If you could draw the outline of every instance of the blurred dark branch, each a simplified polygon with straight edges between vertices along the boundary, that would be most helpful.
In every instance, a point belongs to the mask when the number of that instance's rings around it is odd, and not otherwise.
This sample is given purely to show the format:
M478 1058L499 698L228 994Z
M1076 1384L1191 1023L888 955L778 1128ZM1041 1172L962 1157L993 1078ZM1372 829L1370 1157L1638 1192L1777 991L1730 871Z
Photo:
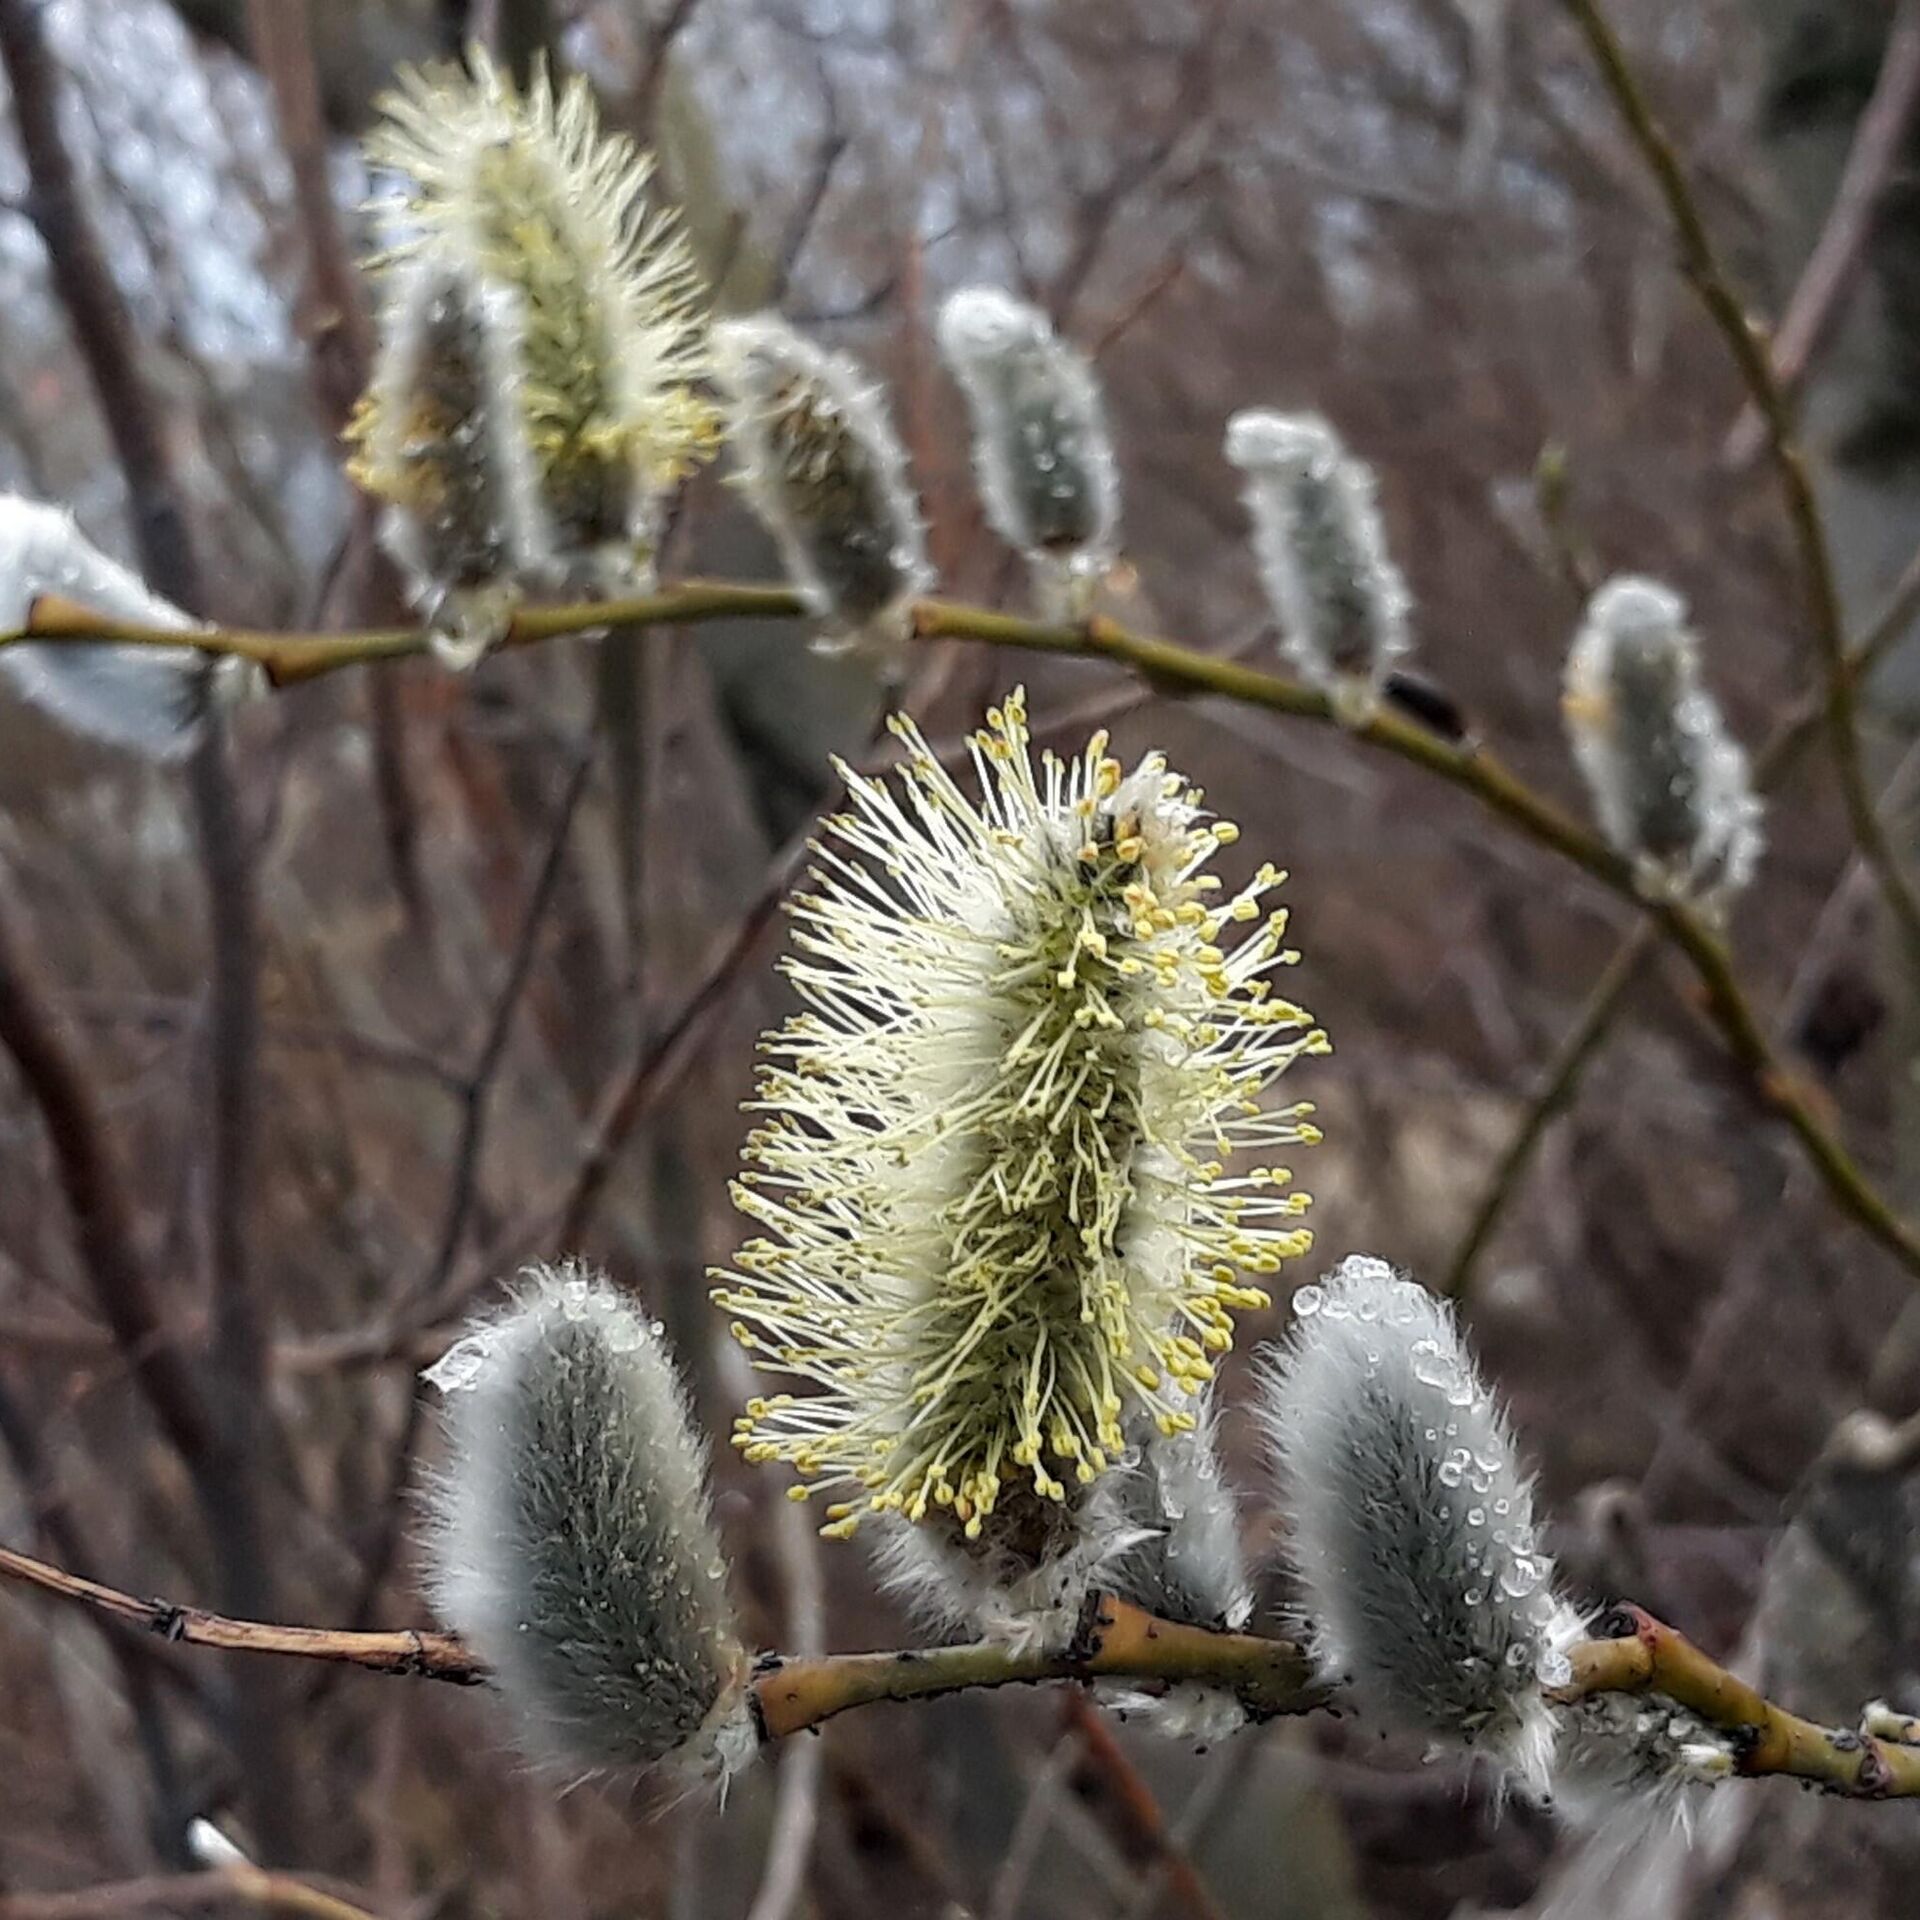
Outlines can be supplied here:
M72 1218L80 1262L96 1305L165 1435L197 1476L216 1472L217 1427L199 1382L166 1322L138 1249L133 1210L85 1073L61 1035L58 1019L14 928L19 906L9 887L0 886L0 1038L46 1128L59 1184Z
M1102 1713L1083 1692L1066 1696L1065 1716L1068 1726L1077 1734L1084 1763L1100 1776L1121 1814L1132 1850L1149 1869L1158 1870L1181 1909L1195 1920L1226 1920L1188 1853L1181 1847L1154 1793L1133 1764Z
M359 276L344 241L334 203L310 28L311 0L247 0L248 32L253 56L272 94L276 124L292 178L294 208L307 258L304 329L311 354L313 387L327 431L339 434L367 383L373 355L373 337Z
M435 1253L425 1273L394 1306L371 1343L375 1351L353 1355L366 1360L411 1359L423 1323L429 1326L444 1313L449 1279L468 1231L479 1190L478 1179L492 1095L564 869L565 851L592 772L596 746L591 736L576 752L511 952L507 972L463 1094L463 1114ZM375 1498L373 1528L362 1558L359 1588L349 1617L359 1626L371 1620L407 1528L406 1486L425 1413L427 1389L416 1380L413 1384L382 1492Z
M1909 974L1920 973L1920 899L1901 867L1875 807L1862 764L1857 726L1857 686L1848 664L1841 603L1830 549L1804 452L1796 439L1789 397L1777 376L1768 332L1739 295L1721 262L1676 149L1654 111L1598 0L1562 0L1582 35L1632 141L1657 187L1675 234L1682 271L1720 334L1757 411L1797 548L1807 603L1807 616L1826 684L1823 714L1828 744L1853 837L1901 934L1904 963Z
M593 772L596 745L591 738L575 752L513 946L505 979L496 998L465 1090L461 1131L456 1147L436 1252L427 1271L401 1306L435 1298L445 1286L466 1237L472 1217L492 1095L558 887L573 826Z
M187 773L206 883L210 940L209 1065L213 1112L208 1163L207 1224L213 1291L213 1392L201 1405L215 1432L189 1460L218 1561L226 1604L247 1613L272 1611L271 1569L261 1523L258 1473L272 1426L264 1386L265 1328L247 1253L248 1207L256 1139L257 943L252 867L220 716L209 711ZM58 121L65 83L45 37L43 10L31 0L0 3L0 49L30 184L30 203L56 290L126 480L142 569L151 587L190 613L207 611L204 588L160 414L140 366L137 334L84 199ZM275 1849L296 1830L294 1788L268 1704L248 1674L233 1689L233 1735L248 1781L250 1814L264 1842Z
M307 258L307 281L301 315L315 400L326 432L338 439L371 377L376 343L360 276L347 247L332 193L327 144L311 30L312 0L246 0L251 49L273 96L276 121L292 178L294 206ZM427 896L418 861L418 806L406 769L401 687L384 675L369 684L374 781L395 888L416 931L430 936ZM357 493L348 547L370 602L362 611L377 618L401 605L397 580L372 539L375 511L371 502Z
M1843 312L1864 266L1885 193L1900 165L1920 102L1920 0L1902 0L1889 33L1874 90L1860 119L1821 234L1804 267L1773 341L1774 375L1785 395L1793 396ZM1723 457L1730 467L1745 468L1764 449L1766 429L1757 407L1749 400L1730 430Z

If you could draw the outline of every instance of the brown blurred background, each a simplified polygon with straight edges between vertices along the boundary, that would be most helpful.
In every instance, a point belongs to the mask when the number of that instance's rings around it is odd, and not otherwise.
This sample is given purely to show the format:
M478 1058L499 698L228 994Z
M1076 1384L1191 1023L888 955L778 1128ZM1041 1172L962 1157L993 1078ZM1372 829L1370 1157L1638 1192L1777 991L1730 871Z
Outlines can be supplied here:
M1019 606L1024 584L979 522L957 401L931 353L929 313L952 286L984 277L1029 293L1098 358L1120 444L1133 618L1212 649L1271 648L1219 439L1236 406L1315 406L1377 467L1392 540L1417 596L1418 662L1529 780L1578 807L1555 704L1581 567L1662 574L1692 599L1732 724L1756 747L1814 670L1779 501L1765 469L1723 457L1742 393L1681 278L1662 216L1558 9L1492 0L475 0L49 0L64 134L137 334L214 616L271 625L354 624L392 612L334 451L343 335L267 79L307 11L326 121L315 156L357 251L355 134L391 68L484 32L592 75L611 118L657 146L728 309L769 303L889 376L951 592ZM261 1015L251 1177L237 1190L215 1146L204 846L182 773L141 771L0 704L0 863L7 923L86 1079L172 1346L253 1408L216 1474L260 1518L247 1568L99 1314L37 1104L0 1059L0 1539L134 1589L316 1622L418 1622L408 1489L434 1448L411 1371L518 1258L554 1250L555 1210L624 1090L641 1110L577 1239L665 1318L719 1434L742 1390L702 1276L737 1237L725 1194L757 1032L782 1009L766 908L786 844L827 795L827 754L865 752L884 691L867 669L814 658L798 631L756 626L544 647L454 680L419 662L288 692L241 715L232 767L258 891ZM275 1671L102 1634L91 1619L0 1589L0 1896L93 1887L183 1864L186 1822L213 1816L269 1863L339 1880L382 1916L1117 1916L1197 1912L1050 1694L874 1709L772 1758L718 1811L532 1776L506 1753L484 1697L362 1675ZM1920 1694L1909 1490L1836 1459L1830 1437L1863 1404L1900 1418L1920 1404L1906 1279L1842 1219L1731 1074L1679 971L1650 968L1477 1267L1468 1318L1527 1438L1572 1576L1595 1598L1627 1592L1814 1713ZM1160 744L1245 831L1238 855L1290 868L1301 995L1336 1041L1289 1084L1318 1102L1328 1141L1300 1163L1325 1260L1363 1248L1437 1277L1559 1038L1633 917L1629 908L1408 768L1275 716L1160 698L1092 664L1042 664L953 645L917 655L907 697L932 736L952 737L1017 676L1062 742L1105 719L1127 753ZM1317 1718L1197 1756L1120 1734L1226 1916L1893 1915L1912 1911L1920 1826L1905 1808L1832 1806L1770 1782L1721 1793L1697 1841L1615 1855L1353 1721ZM1898 10L1883 0L1617 0L1611 11L1683 145L1709 221L1761 311L1783 307L1822 221ZM1773 802L1766 864L1732 931L1761 1015L1875 1177L1920 1204L1907 1005L1817 756ZM1856 622L1920 544L1920 200L1903 154L1808 396L1807 420ZM102 545L133 556L126 481L50 277L12 133L0 135L0 485L71 504ZM816 1546L771 1472L744 1473L722 1448L720 1505L757 1637L885 1646L907 1634L852 1547ZM668 571L766 578L771 556L723 485L706 478L677 518ZM1870 713L1875 780L1896 779L1920 679L1894 663ZM256 1350L216 1337L213 1274L244 1271ZM1271 1560L1278 1528L1232 1417L1250 1543ZM1544 448L1564 462L1564 513L1550 526L1535 480Z

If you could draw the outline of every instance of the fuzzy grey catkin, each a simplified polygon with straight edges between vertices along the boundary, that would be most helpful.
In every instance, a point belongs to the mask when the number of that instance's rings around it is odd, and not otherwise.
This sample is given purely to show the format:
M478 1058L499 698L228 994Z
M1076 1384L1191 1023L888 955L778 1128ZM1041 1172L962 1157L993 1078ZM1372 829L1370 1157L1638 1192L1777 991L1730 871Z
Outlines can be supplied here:
M356 478L386 504L381 538L404 572L410 597L429 621L436 652L452 667L469 667L504 636L522 594L521 582L553 568L554 546L518 394L525 375L521 320L514 291L489 282L451 249L422 246L392 262L387 274L379 355L372 387L354 422Z
M848 355L824 352L772 313L715 324L716 376L725 397L726 432L745 496L776 541L788 574L824 624L824 638L840 645L897 638L904 607L933 584L923 525L907 473L907 461L878 386Z
M1252 1614L1253 1594L1240 1544L1237 1503L1218 1471L1211 1406L1200 1404L1194 1431L1162 1434L1149 1422L1134 1422L1136 1444L1112 1472L1054 1502L1014 1496L997 1508L978 1538L886 1515L874 1530L873 1550L883 1583L921 1617L944 1629L975 1632L1021 1649L1068 1644L1093 1593L1107 1590L1162 1617L1217 1629L1242 1629ZM1229 1696L1192 1689L1204 1712L1185 1699L1172 1731L1218 1732L1243 1718ZM1165 1704L1129 1694L1126 1705L1152 1714Z
M1739 890L1750 880L1761 849L1760 810L1744 752L1728 733L1723 714L1702 680L1699 644L1687 621L1685 602L1658 581L1624 575L1609 581L1593 595L1569 656L1563 705L1572 750L1591 794L1601 829L1616 850L1634 862L1640 888L1653 896L1696 895L1711 898Z
M1352 1255L1315 1287L1295 1295L1295 1325L1262 1370L1261 1414L1291 1502L1292 1553L1303 1587L1315 1657L1328 1680L1345 1684L1362 1707L1409 1731L1477 1748L1540 1792L1546 1786L1555 1724L1542 1688L1565 1680L1565 1647L1578 1637L1578 1618L1554 1596L1551 1564L1536 1545L1530 1492L1504 1415L1475 1370L1447 1306L1376 1259Z
M1133 1469L1116 1477L1112 1494L1114 1530L1136 1538L1117 1556L1108 1580L1119 1595L1163 1617L1210 1628L1240 1630L1252 1616L1254 1596L1241 1545L1237 1499L1220 1471L1212 1397L1197 1409L1194 1431L1167 1435L1146 1427Z
M1263 588L1281 628L1283 649L1305 680L1330 694L1338 718L1355 725L1371 717L1390 667L1407 650L1410 598L1403 577L1388 552L1370 469L1347 452L1334 430L1320 417L1252 408L1231 417L1225 440L1226 459L1244 474L1243 491Z
M210 707L240 699L260 687L260 670L235 657L213 660L195 650L108 644L24 644L0 647L0 676L19 697L71 732L148 760L165 763L185 759L199 739ZM20 629L42 596L58 595L112 619L190 632L195 624L186 614L150 591L136 575L104 556L87 540L67 511L11 495L0 495L0 630Z
M1098 579L1115 559L1119 511L1118 474L1100 390L1087 357L1057 335L1044 312L995 288L982 286L959 289L944 302L936 328L941 351L963 392L971 418L974 463L982 501L994 530L1028 557L1050 594L1057 587L1065 600Z
M749 1660L735 1632L725 1566L708 1511L704 1454L658 1328L637 1315L602 1278L580 1267L529 1270L512 1305L465 1337L428 1375L445 1392L452 1457L433 1489L427 1545L431 1596L438 1613L489 1663L522 1745L534 1758L587 1770L633 1771L662 1765L684 1778L727 1776L746 1762L757 1744L746 1689Z

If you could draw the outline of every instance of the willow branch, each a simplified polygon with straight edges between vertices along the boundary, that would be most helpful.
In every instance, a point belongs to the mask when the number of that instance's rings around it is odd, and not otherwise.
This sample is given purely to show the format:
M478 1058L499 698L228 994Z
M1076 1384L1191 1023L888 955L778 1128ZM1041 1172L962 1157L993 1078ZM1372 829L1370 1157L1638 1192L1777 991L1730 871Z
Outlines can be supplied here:
M1718 256L1687 175L1598 0L1564 0L1635 147L1659 190L1678 243L1681 268L1725 343L1763 425L1768 455L1778 481L1799 557L1809 622L1825 682L1823 721L1852 836L1902 934L1907 963L1920 968L1920 899L1902 870L1873 803L1859 749L1856 683L1848 665L1842 608L1830 549L1804 452L1795 437L1789 397L1777 375L1768 332L1742 301Z
M1574 1681L1551 1697L1564 1704L1598 1693L1653 1693L1686 1707L1733 1739L1735 1772L1747 1776L1783 1775L1812 1782L1839 1796L1873 1799L1920 1796L1920 1749L1850 1729L1827 1729L1784 1710L1710 1659L1682 1635L1634 1605L1618 1607L1600 1623L1601 1636L1570 1650Z
M1355 741L1403 760L1471 795L1499 819L1646 912L1695 968L1708 1010L1761 1105L1793 1130L1836 1204L1920 1281L1920 1237L1877 1193L1775 1057L1745 997L1718 936L1684 903L1645 900L1636 889L1630 865L1590 831L1531 788L1476 741L1455 742L1385 709L1349 734ZM1241 662L1096 619L1081 627L1053 625L952 602L926 599L912 608L913 630L920 639L961 639L1059 657L1094 658L1125 667L1163 694L1213 695L1307 721L1335 724L1330 702L1321 692ZM279 686L355 665L426 653L427 635L411 628L300 636L208 627L189 634L104 619L70 602L47 596L34 607L26 630L0 636L0 646L23 641L183 646L255 660ZM589 631L626 631L728 618L795 618L804 608L791 589L692 581L642 597L521 611L504 644L517 647ZM1848 685L1858 663L1843 657Z
M1535 1094L1498 1161L1449 1264L1441 1290L1459 1301L1469 1294L1475 1267L1505 1212L1523 1188L1525 1176L1552 1120L1570 1106L1589 1066L1601 1052L1629 992L1655 951L1651 922L1643 921L1618 947L1553 1056ZM1856 684L1864 680L1920 614L1920 552L1916 552L1876 613L1847 653L1847 670ZM1754 781L1759 792L1770 793L1783 782L1821 732L1823 702L1818 692L1807 695L1779 726L1754 761Z
M1230 1692L1253 1721L1307 1713L1335 1703L1301 1644L1168 1621L1107 1593L1092 1598L1071 1643L1061 1651L1019 1650L996 1642L866 1653L761 1658L750 1683L755 1720L766 1743L812 1730L857 1707L1015 1685L1122 1680L1149 1687L1196 1683ZM1736 1772L1787 1775L1859 1798L1920 1797L1920 1748L1844 1729L1826 1729L1786 1712L1638 1606L1622 1605L1601 1621L1597 1637L1570 1649L1571 1681L1547 1696L1561 1706L1601 1693L1654 1693L1688 1708L1734 1739ZM0 1547L0 1575L186 1645L346 1664L377 1672L474 1686L489 1679L487 1667L453 1635L427 1629L360 1633L244 1621L157 1599L142 1599ZM1869 1708L1871 1723L1890 1727L1895 1716Z

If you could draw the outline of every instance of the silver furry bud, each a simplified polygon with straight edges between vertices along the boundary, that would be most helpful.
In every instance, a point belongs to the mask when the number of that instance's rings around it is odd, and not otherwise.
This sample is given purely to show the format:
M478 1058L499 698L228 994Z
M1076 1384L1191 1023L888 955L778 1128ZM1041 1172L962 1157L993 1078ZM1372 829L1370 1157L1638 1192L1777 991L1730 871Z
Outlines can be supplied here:
M1292 1501L1292 1550L1310 1616L1312 1648L1327 1679L1347 1686L1362 1706L1401 1728L1483 1751L1538 1792L1546 1787L1555 1724L1543 1690L1568 1678L1565 1648L1578 1638L1578 1619L1553 1593L1551 1563L1536 1546L1531 1497L1504 1414L1478 1375L1445 1304L1373 1257L1351 1256L1318 1286L1299 1289L1290 1337L1267 1360L1261 1383L1263 1421Z
M1164 1434L1146 1425L1133 1469L1114 1477L1111 1496L1114 1530L1137 1538L1117 1559L1107 1578L1118 1595L1166 1618L1215 1629L1242 1630L1251 1617L1255 1598L1241 1547L1237 1498L1221 1473L1217 1453L1215 1412L1210 1397L1196 1408L1194 1431Z
M1119 512L1119 481L1101 394L1087 357L1058 337L1044 312L993 287L980 286L957 290L940 309L937 331L941 351L964 392L972 422L974 463L981 497L993 529L1027 556L1050 599L1057 599L1070 611L1115 559Z
M757 1744L747 1693L749 1660L736 1635L724 1564L708 1511L704 1455L658 1328L635 1314L604 1279L580 1267L529 1269L513 1305L460 1340L427 1375L446 1395L452 1458L433 1489L428 1540L431 1597L442 1618L488 1662L524 1747L538 1759L584 1768L632 1771L663 1765L683 1777L727 1777L749 1759Z
M1603 831L1615 849L1635 863L1637 882L1652 897L1724 895L1747 885L1761 850L1760 810L1744 752L1729 735L1722 712L1703 682L1698 641L1687 623L1685 601L1657 581L1622 575L1595 592L1569 656L1563 706L1571 745Z
M385 294L380 349L373 384L353 424L355 478L386 503L381 538L405 574L410 597L429 620L435 650L449 666L469 667L505 635L521 596L521 580L553 569L554 544L519 396L526 376L522 320L514 290L488 281L453 250L420 248L392 262Z
M259 668L235 657L214 660L190 647L29 641L0 647L0 675L19 697L71 732L154 762L183 760L197 743L210 705L225 704L258 690L263 680ZM11 495L0 495L0 631L22 629L42 597L55 594L110 619L191 633L195 622L89 543L67 511Z
M1388 553L1370 468L1348 454L1334 430L1318 417L1258 409L1239 412L1228 422L1225 457L1245 475L1243 491L1263 587L1281 627L1283 649L1305 680L1330 694L1337 717L1356 726L1371 717L1390 665L1408 650L1407 618L1411 602L1403 577Z
M933 583L923 527L907 471L907 461L878 386L848 355L824 352L771 313L715 325L716 375L726 399L726 432L746 497L780 548L786 570L825 625L827 639L839 644L897 639L905 606Z

